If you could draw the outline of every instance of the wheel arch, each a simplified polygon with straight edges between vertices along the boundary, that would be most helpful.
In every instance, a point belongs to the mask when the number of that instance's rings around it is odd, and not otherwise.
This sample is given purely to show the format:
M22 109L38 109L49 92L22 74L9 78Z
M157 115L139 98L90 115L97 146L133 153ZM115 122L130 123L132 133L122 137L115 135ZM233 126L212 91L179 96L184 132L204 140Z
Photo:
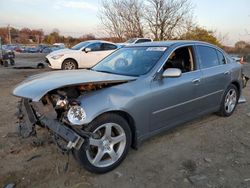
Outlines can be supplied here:
M241 93L241 86L239 82L240 81L238 81L235 80L230 83L235 86L236 86L237 90L238 88L239 96L237 97L240 97Z
M112 111L108 111L98 115L95 119L105 114L116 114L120 116L126 120L128 124L132 134L132 139L131 146L133 149L137 149L138 148L138 144L137 133L135 122L133 117L128 113L124 111L120 110L110 110Z

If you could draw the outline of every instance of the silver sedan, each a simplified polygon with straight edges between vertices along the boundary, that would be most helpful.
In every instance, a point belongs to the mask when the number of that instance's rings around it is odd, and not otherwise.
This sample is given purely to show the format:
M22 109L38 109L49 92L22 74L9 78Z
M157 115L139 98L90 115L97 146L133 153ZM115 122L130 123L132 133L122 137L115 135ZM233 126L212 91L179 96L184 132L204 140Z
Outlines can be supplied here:
M49 72L31 77L26 80L14 89L13 94L22 98L19 112L21 133L25 137L31 135L35 131L34 126L38 125L48 128L53 134L56 144L64 151L72 150L75 157L87 170L98 173L108 172L118 166L125 157L130 147L137 148L143 140L205 114L215 112L222 116L229 116L234 112L243 87L243 80L248 79L242 75L242 66L234 60L219 48L210 44L196 41L169 41L167 42L153 42L127 46L116 51L88 70L61 71Z

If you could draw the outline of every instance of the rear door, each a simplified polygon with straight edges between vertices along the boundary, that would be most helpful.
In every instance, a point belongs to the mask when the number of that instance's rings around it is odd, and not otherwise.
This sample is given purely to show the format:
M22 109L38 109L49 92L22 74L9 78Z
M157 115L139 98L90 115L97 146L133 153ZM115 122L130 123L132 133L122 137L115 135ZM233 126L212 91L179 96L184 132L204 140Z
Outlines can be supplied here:
M202 109L202 111L210 111L219 107L220 105L222 95L228 85L229 86L231 73L229 64L227 64L226 59L222 51L212 47L203 45L196 45L197 55L198 53L199 62L203 76L203 82L201 88L202 98L200 101L200 106Z

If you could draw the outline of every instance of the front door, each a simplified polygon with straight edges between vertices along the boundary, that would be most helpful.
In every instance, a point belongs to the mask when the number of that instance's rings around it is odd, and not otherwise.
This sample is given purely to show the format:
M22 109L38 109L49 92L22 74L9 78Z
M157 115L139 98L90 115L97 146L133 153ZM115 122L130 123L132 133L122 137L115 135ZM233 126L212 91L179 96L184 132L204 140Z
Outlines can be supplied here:
M85 48L89 48L91 51L88 52L82 51L81 62L81 67L85 68L89 68L93 66L103 59L104 58L113 52L115 49L110 49L109 45L108 43L104 43L99 42L91 44ZM116 48L116 46L111 44L110 45L114 46Z
M151 116L152 114L151 123L151 130L159 129L166 126L170 126L177 123L189 118L199 112L199 104L196 99L200 97L199 91L202 80L202 75L201 71L197 70L197 71L190 72L182 74L180 77L174 78L165 78L161 80L157 81L153 81L151 86L152 92L152 105Z
M170 56L168 60L163 67L163 69L173 68L177 68L183 71L181 77L169 78L164 78L157 80L152 81L151 86L152 91L151 112L151 131L163 128L164 127L170 127L174 125L192 118L200 111L199 106L199 99L201 95L200 89L203 81L202 78L202 73L196 65L196 59L194 55L194 50L192 46L177 48Z

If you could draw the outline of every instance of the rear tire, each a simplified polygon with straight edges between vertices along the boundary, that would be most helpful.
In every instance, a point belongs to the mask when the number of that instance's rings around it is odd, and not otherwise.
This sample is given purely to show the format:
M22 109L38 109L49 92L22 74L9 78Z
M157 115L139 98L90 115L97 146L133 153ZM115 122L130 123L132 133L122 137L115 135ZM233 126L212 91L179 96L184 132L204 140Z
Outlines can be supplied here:
M78 65L76 61L72 59L67 59L63 61L62 65L62 69L65 70L71 70L78 69Z
M227 89L222 99L221 104L220 111L219 109L218 115L222 116L227 117L232 115L238 103L239 96L239 92L237 87L235 85L231 84Z
M98 173L105 173L112 170L118 166L125 158L131 145L132 136L131 131L127 122L125 119L118 115L113 113L108 113L110 114L105 114L94 120L91 124L87 129L89 131L95 134L95 138L89 138L89 145L87 148L83 146L78 150L74 150L73 153L75 157L82 166L86 169L91 172Z

